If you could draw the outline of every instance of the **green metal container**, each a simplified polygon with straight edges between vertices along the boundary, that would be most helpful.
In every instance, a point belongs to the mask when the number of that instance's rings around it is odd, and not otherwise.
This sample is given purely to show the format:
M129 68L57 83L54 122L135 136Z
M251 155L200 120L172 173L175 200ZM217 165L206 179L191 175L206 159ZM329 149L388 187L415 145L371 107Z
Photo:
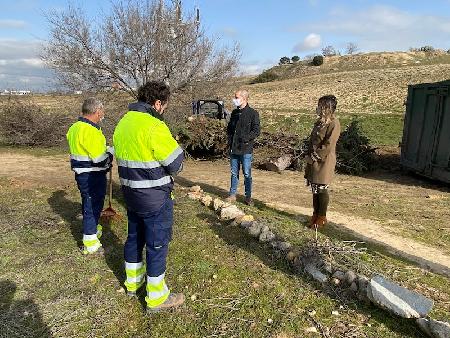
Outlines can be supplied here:
M414 85L408 86L408 94L401 151L401 163L404 168L425 176L445 182L450 184L450 80L441 82Z

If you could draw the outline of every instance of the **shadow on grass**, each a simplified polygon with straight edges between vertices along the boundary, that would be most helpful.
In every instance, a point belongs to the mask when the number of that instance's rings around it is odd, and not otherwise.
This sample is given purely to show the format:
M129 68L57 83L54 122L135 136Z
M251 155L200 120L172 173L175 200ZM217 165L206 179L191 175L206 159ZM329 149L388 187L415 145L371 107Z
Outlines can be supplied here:
M50 198L48 198L48 202L52 209L64 219L67 224L69 224L72 235L80 248L82 245L82 235L83 231L82 226L82 221L75 219L80 210L80 203L76 203L70 200L66 196L66 192L62 190L58 190L53 192ZM100 240L105 250L105 259L108 266L113 272L117 279L122 283L125 279L125 275L123 257L123 245L117 235L112 231L110 222L102 222L103 228L103 234Z
M394 248L388 247L381 242L371 239L362 238L357 234L335 223L329 222L328 226L322 228L318 231L328 237L342 241L349 241L347 240L359 241L363 240L366 246L369 250L409 264L416 265L429 270L435 273L448 277L449 273L448 268L433 262L429 261L417 256L408 255ZM299 224L305 225L310 216L299 213L295 213L286 211L282 211L267 205L263 202L258 200L254 200L254 207L262 211L267 211L284 216L295 222L299 222ZM200 185L205 192L224 197L228 196L228 192L223 189L199 182L194 182L181 177L177 177L176 182L181 185L187 187L195 185ZM243 201L244 197L240 196L237 199Z
M399 334L403 337L424 337L410 320L400 318L382 310L372 305L364 303L359 303L354 297L346 300L329 287L323 287L305 275L296 273L292 267L286 262L285 258L275 254L270 246L259 242L247 234L238 226L231 226L229 222L220 221L213 213L204 212L197 215L198 218L207 222L215 233L226 242L229 246L243 250L259 258L263 264L272 269L280 271L294 278L299 278L310 285L319 292L336 301L347 303L358 311L378 322L388 327L390 330ZM298 220L298 215L278 210L267 206L262 201L255 201L255 207L261 210L270 210L274 212L288 217L296 221ZM227 196L228 192L222 189L209 185L201 184L202 189L206 192L223 197ZM348 240L348 235L342 234L335 228L330 229L326 228L322 232L328 236L342 240L344 239ZM199 184L181 177L177 177L176 180L178 184L188 187Z
M263 264L274 270L278 270L288 275L296 275L287 262L276 255L269 247L258 242L249 236L243 233L243 230L238 226L233 226L229 224L231 222L219 222L216 216L211 213L201 213L196 216L202 220L208 222L212 230L232 248L238 248L246 251L259 258Z
M14 301L14 297L17 288L16 284L8 280L2 280L0 283L0 337L39 337L43 338L52 337L51 332L43 320L38 307L32 299L18 300Z

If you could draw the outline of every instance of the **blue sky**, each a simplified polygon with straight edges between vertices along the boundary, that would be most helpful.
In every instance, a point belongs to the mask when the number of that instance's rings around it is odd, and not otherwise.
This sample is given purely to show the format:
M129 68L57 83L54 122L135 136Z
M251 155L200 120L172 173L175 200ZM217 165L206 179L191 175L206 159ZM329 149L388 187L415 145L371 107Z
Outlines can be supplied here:
M437 48L450 49L450 0L436 0L430 1L414 0L382 1L362 0L334 1L325 0L239 0L183 0L183 8L193 10L196 6L200 7L202 24L208 35L217 37L222 44L240 43L242 55L240 71L246 74L255 74L277 63L280 57L298 55L303 57L307 54L320 53L322 46L331 45L342 50L349 41L356 43L362 52L377 51L396 51L426 45L432 45ZM50 0L0 0L0 90L5 88L28 89L47 88L51 86L52 80L51 72L45 69L39 58L40 45L48 38L48 26L44 15L52 10L64 10L68 1ZM82 0L73 2L87 11L95 21L108 11L110 0L100 0L94 1Z

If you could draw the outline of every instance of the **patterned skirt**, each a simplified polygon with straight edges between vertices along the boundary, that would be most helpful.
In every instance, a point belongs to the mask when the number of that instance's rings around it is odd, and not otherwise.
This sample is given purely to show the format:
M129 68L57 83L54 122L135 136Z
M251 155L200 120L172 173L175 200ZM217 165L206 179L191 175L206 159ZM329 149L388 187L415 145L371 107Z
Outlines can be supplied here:
M309 182L311 181L305 180L305 182L306 186L310 186L313 194L317 194L321 192L322 191L327 190L329 187L329 185L323 184L318 184Z

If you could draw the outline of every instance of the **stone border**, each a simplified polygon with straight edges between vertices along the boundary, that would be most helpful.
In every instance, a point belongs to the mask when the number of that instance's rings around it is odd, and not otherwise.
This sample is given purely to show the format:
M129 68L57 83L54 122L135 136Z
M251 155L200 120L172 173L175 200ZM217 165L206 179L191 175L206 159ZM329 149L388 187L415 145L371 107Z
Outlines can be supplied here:
M450 338L450 323L431 319L426 317L433 307L433 301L414 291L409 290L386 279L382 275L377 275L370 279L351 270L346 270L333 267L331 263L327 262L314 248L309 247L302 249L293 245L271 230L267 224L257 220L251 215L247 215L235 205L213 197L207 194L197 185L188 189L187 195L190 199L199 201L204 205L214 210L221 221L230 221L234 226L239 226L252 237L267 245L273 249L277 255L284 257L295 271L299 273L305 272L324 287L328 285L334 286L341 285L345 287L360 301L369 302L402 318L415 319L418 327L425 333L431 337L442 338Z

